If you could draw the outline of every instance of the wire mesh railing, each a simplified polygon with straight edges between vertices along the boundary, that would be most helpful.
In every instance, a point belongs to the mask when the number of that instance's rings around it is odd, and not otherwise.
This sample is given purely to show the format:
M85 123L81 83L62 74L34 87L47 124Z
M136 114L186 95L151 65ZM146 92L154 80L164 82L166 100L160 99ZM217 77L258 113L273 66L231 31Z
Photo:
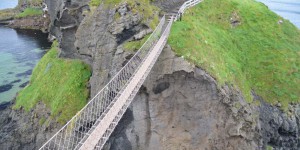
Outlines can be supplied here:
M148 54L146 58L143 62L141 67L136 74L132 79L132 80L137 81L136 84L130 84L129 86L133 85L133 86L132 90L128 90L130 91L129 97L122 103L121 100L116 101L116 103L120 102L122 104L121 105L120 109L117 109L117 115L114 116L113 120L105 132L102 137L98 142L94 149L99 150L101 150L105 143L116 126L131 103L140 88L157 60L167 41L173 21L172 17L171 20L167 25L160 39L155 47ZM112 109L111 111L116 111ZM82 148L85 149L87 148Z
M175 21L177 21L180 17L180 15L182 15L186 9L194 6L198 4L204 0L188 0L190 1L186 1L180 8L174 20Z
M46 143L39 150L52 149L79 149L81 144L82 144L93 130L93 128L99 121L103 115L109 110L112 103L124 89L128 83L128 82L142 63L151 48L155 45L159 38L160 38L163 26L165 23L165 15L160 21L160 22L156 28L144 44L128 62L112 79L85 107L81 110L64 126Z

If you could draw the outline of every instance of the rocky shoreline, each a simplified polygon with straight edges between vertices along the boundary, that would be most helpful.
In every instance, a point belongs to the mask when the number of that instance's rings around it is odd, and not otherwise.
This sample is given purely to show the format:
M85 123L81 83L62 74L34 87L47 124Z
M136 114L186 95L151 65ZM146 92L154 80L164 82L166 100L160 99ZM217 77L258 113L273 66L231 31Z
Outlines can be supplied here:
M34 7L32 8L36 8L43 9L43 3L37 5L29 1L23 0L19 0L18 4L15 8L9 9L0 10L0 25L9 26L7 27L18 29L27 29L40 30L44 32L44 33L48 33L49 22L50 22L49 16L45 9L42 15L34 16L29 16L20 18L16 18L16 15L22 12L27 8Z
M25 29L40 30L45 33L48 33L48 26L50 21L48 17L38 16L34 16L32 17L27 17L18 19L18 18L11 19L7 20L0 20L0 25L8 26L8 27L16 29Z
M49 32L48 31L49 18L45 18L41 16L37 16L35 17L28 17L19 19L15 19L8 22L7 26L11 27L9 28L23 29L27 29L40 30L45 33Z

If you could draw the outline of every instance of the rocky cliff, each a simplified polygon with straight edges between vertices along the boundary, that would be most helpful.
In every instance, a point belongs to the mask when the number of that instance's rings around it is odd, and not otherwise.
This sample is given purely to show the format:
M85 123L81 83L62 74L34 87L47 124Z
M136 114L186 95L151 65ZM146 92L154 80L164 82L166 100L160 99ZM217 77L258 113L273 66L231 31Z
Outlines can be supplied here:
M264 149L272 147L275 149L299 149L299 106L291 106L289 115L283 112L278 108L265 103L264 101L253 93L254 101L252 104L248 104L244 99L242 94L237 90L229 86L220 87L216 81L211 76L201 69L190 64L182 58L175 56L170 47L167 46L161 55L137 96L107 143L105 149L199 149L230 149L234 150L238 149L249 150Z
M117 150L122 149L225 149L242 149L247 150L264 149L272 147L276 149L299 149L300 144L299 137L300 106L291 104L289 112L284 113L276 106L272 106L266 103L258 96L253 93L254 102L250 104L245 101L243 96L239 90L230 85L220 86L217 81L203 70L191 64L182 58L175 55L170 46L166 46L150 74L116 129L107 143L105 149ZM50 37L54 37L60 42L61 52L60 57L81 59L92 66L93 74L90 82L91 96L95 95L126 62L135 52L124 49L124 44L129 41L134 41L139 34L143 36L151 29L149 23L143 21L144 17L143 12L134 12L132 8L137 7L143 7L137 1L132 4L123 3L109 6L102 4L94 10L91 10L88 4L89 0L76 0L72 1L54 0L46 0L51 22L49 26ZM0 111L0 146L5 149L37 149L62 126L52 121L41 126L39 120L43 117L49 117L49 111L43 104L39 104L31 112L26 113L22 110L12 110L8 108ZM167 12L182 4L183 0L166 0L153 3ZM159 16L160 12L154 11L153 15Z

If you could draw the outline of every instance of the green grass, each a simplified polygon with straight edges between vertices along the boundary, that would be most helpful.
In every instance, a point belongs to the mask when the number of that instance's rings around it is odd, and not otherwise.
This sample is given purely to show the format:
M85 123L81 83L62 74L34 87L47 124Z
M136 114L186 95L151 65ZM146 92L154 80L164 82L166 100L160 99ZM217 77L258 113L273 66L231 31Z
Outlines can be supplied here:
M284 110L287 110L289 102L300 102L300 33L298 29L288 21L272 12L263 4L250 0L205 0L204 2L188 10L183 16L183 21L177 22L173 25L170 37L168 41L178 56L182 56L187 60L203 68L216 78L221 85L228 84L240 89L246 98L248 102L252 102L251 91L252 89L266 101L273 104L280 102ZM239 16L241 23L238 27L231 27L230 19L235 12ZM281 24L277 24L280 19L285 21Z
M39 121L39 125L41 126L42 125L46 122L46 118L44 117L42 117Z
M101 0L91 0L89 4L91 6L99 6L101 2Z
M54 43L50 51L43 57L35 68L32 75L29 86L23 89L18 95L16 100L16 104L14 105L14 109L24 108L26 111L30 111L40 101L44 103L47 107L51 109L51 117L56 120L62 124L69 120L79 110L86 104L89 96L89 91L87 88L88 81L91 75L90 69L87 65L82 62L78 60L70 60L58 58L57 42Z
M134 51L134 52L140 49L142 46L147 40L150 36L150 34L149 34L147 35L146 35L143 39L135 41L126 42L124 45L124 49L128 51Z
M273 147L268 145L266 148L266 150L273 150Z
M35 16L39 16L43 14L43 13L42 9L38 8L26 8L24 11L15 16L17 18L22 18Z

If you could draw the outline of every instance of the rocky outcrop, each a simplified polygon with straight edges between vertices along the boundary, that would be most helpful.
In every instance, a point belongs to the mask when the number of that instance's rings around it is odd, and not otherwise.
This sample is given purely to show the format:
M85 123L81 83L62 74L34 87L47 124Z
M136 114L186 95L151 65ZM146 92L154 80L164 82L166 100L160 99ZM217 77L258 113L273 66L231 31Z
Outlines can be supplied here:
M29 17L17 19L15 19L9 22L8 26L12 28L25 29L29 29L40 30L44 32L47 32L49 22L49 18L40 16L32 16L34 17Z
M33 149L37 149L41 147L44 143L46 141L62 126L51 119L50 115L49 110L44 104L40 103L35 106L36 107L29 112L25 112L23 109L17 110L12 109L13 103L5 109L0 109L0 145L1 149L6 150L18 150L22 149L26 150Z
M242 144L245 149L251 149L252 143L245 140L243 136L251 138L255 137L252 132L256 126L252 125L243 127L245 121L238 122L231 110L225 102L242 98L236 94L237 97L231 97L230 93L227 93L218 89L216 81L204 71L190 64L180 57L175 56L170 47L166 47L154 67L137 96L119 125L106 145L105 149L186 149L222 149L226 146L228 148L236 148L237 143Z
M237 150L250 150L265 149L270 146L276 149L299 149L299 106L291 106L289 115L280 111L277 107L267 104L253 93L253 103L247 103L240 92L229 86L220 87L214 79L204 71L190 64L181 57L176 57L168 45L162 53L150 74L114 132L105 146L105 149L115 150L120 149L195 149Z
M271 106L263 101L258 97L256 98L261 100L261 106L259 109L260 114L259 115L259 120L260 118L259 125L261 130L262 140L262 141L264 145L268 145L272 147L276 150L285 149L298 150L300 147L300 138L299 140L300 132L300 106L295 104L294 105L290 105L289 110L287 113L282 113L282 112L279 108L272 106Z
M100 5L95 12L91 15L86 17L82 22L76 33L76 39L75 43L76 51L80 56L85 56L87 62L92 66L93 70L93 74L90 80L91 86L91 95L95 95L109 80L114 75L115 75L124 64L124 62L132 56L132 52L119 53L124 52L123 45L126 41L139 39L145 36L146 34L151 32L150 26L141 22L143 18L141 14L137 12L133 12L130 7L126 2L115 7L109 7L104 5ZM141 7L140 5L134 7Z
M20 18L15 17L22 12L27 8L33 8L42 9L43 7L43 0L18 0L18 4L15 8L11 9L0 10L0 25L6 25L12 28L23 29L29 29L40 30L44 32L48 32L49 18L47 12L44 12L44 14L33 16L28 16Z

